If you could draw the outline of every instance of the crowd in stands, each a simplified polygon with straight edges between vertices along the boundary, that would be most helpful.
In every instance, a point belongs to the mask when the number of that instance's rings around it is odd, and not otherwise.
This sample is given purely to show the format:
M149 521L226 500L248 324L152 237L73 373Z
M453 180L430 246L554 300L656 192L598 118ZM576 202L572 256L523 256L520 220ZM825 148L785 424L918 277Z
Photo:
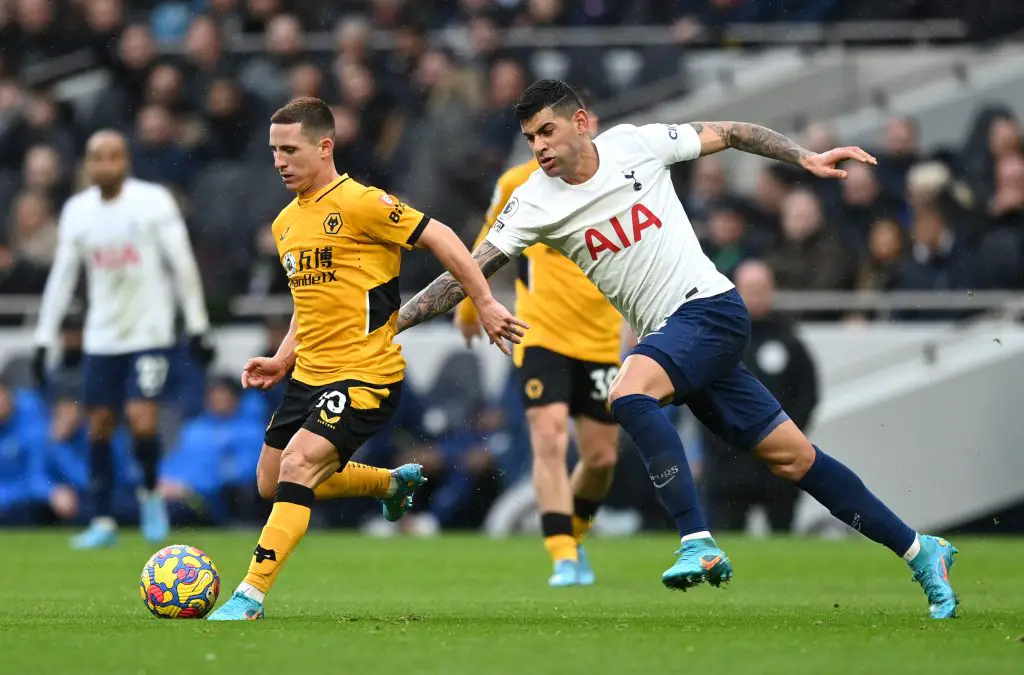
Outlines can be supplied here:
M134 174L172 186L184 205L214 310L230 297L286 292L268 224L288 197L271 165L264 134L269 113L295 95L318 95L332 104L336 117L337 164L356 178L388 189L472 239L492 192L492 185L519 139L511 104L538 72L559 72L599 101L614 89L679 75L684 45L663 46L638 69L609 68L600 53L572 52L560 68L550 51L503 46L498 28L653 23L713 27L725 21L820 20L872 14L875 3L805 0L676 0L672 2L513 0L295 2L226 0L125 3L120 0L19 0L0 3L0 213L7 223L0 247L0 294L38 293L53 255L57 221L63 201L81 185L80 160L85 139L98 128L121 128L131 139ZM1024 278L1018 218L1022 207L1021 126L1010 110L983 110L969 139L937 157L919 157L913 120L892 119L877 170L855 170L843 185L809 183L787 167L766 165L754 195L736 196L719 161L711 158L680 167L678 187L710 252L727 271L745 257L762 256L774 263L782 289L1019 288ZM403 267L402 287L418 289L440 271L431 256L414 252ZM914 17L942 15L936 8L949 3L884 3ZM310 31L332 31L334 50L313 52L305 45ZM240 36L254 36L264 42L261 50L243 53L229 48ZM375 28L393 29L393 47L376 49L370 38ZM808 142L820 148L839 141L825 129L809 129ZM427 39L436 30L455 31L456 39Z

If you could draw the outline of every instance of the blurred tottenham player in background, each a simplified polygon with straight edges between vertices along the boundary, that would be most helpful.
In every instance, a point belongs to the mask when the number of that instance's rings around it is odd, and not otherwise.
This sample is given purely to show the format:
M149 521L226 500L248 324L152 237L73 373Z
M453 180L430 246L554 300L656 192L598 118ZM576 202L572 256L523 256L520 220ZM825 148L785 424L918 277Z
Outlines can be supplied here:
M180 299L193 357L208 366L213 354L205 336L209 327L200 276L183 219L170 192L160 185L130 178L127 141L120 133L100 130L88 140L84 165L91 187L69 199L61 213L56 257L43 296L36 336L35 375L44 381L48 349L56 348L60 326L76 287L83 262L87 273L87 307L84 337L84 384L82 397L89 416L91 493L94 518L89 528L71 541L75 548L96 548L116 543L116 523L110 511L114 479L111 440L123 412L133 438L135 454L144 476L139 498L142 533L150 541L159 542L168 535L169 523L164 502L155 489L161 450L158 435L159 400L171 377L170 353L175 344L175 295Z

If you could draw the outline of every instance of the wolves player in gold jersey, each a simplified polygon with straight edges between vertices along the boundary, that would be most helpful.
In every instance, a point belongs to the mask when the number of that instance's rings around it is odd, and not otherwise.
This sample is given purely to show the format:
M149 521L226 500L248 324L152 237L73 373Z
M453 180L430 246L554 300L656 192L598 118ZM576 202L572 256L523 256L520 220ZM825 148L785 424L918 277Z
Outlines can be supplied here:
M608 387L619 371L623 318L574 263L547 246L540 244L528 248L520 259L516 287L516 315L532 327L513 353L530 433L533 456L532 475L545 545L555 568L548 582L552 588L594 584L595 577L581 542L611 485L618 452L618 429L607 405ZM533 158L506 171L498 180L492 202L474 249L482 243L503 209L515 208L508 198L540 167ZM458 306L455 319L468 344L481 332L480 317L468 299ZM567 468L570 417L574 418L580 458L570 477ZM598 133L598 116L592 112L590 134Z
M264 618L264 599L281 568L306 532L314 499L364 494L385 499L385 515L400 517L413 490L423 482L419 465L408 465L395 472L359 465L346 466L353 453L391 418L401 391L405 362L393 340L400 303L398 284L402 249L428 247L466 289L479 310L487 336L508 354L507 340L518 343L526 326L494 299L481 271L457 236L448 227L376 188L365 186L335 169L333 154L334 119L329 107L320 99L300 97L271 116L270 143L277 171L296 197L279 215L272 226L282 265L288 277L295 308L291 328L274 357L252 359L242 374L243 386L263 388L275 385L295 366L284 399L269 424L258 468L260 491L266 496L274 485L275 503L254 551L247 575L230 600L209 617L214 620L243 620Z

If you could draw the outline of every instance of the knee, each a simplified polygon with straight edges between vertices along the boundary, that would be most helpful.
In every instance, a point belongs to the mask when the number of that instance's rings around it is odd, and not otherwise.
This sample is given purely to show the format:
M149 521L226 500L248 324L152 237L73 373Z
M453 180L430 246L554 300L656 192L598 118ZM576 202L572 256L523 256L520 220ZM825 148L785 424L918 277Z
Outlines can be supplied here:
M567 428L555 425L536 429L532 435L532 446L534 459L539 462L546 463L565 463L567 456Z
M134 409L130 406L126 412L126 421L134 437L139 438L150 438L157 435L157 416L153 410L145 409Z
M585 469L592 473L609 473L614 471L618 457L618 448L612 444L612 446L602 447L586 454L581 459Z
M91 411L89 421L89 436L92 441L108 441L112 439L116 426L116 417L112 410L103 409Z
M321 463L317 459L313 453L303 448L288 448L283 453L280 466L279 481L304 483L319 472Z
M775 476L792 483L798 482L806 475L814 461L815 451L811 443L807 442L774 452L770 455L763 458Z
M262 469L257 468L257 490L260 497L265 500L274 500L276 493L277 477Z
M623 397L637 392L630 389L627 383L618 379L616 379L609 389L608 398L608 402L609 406L613 406L616 402Z

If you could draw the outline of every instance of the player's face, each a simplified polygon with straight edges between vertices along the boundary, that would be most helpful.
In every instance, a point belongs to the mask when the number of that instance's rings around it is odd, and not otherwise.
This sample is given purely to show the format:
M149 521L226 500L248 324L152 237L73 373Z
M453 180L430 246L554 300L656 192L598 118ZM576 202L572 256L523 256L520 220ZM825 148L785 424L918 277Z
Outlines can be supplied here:
M122 183L127 174L128 166L127 148L122 140L114 137L106 139L95 139L87 149L85 161L85 169L90 182L104 190L115 188Z
M333 141L327 137L314 139L304 131L300 123L293 124L272 124L270 128L270 145L273 152L275 169L279 172L287 189L300 194L307 192L313 185L317 176L324 168L324 162L330 158Z
M550 108L545 108L522 124L522 131L528 142L530 148L545 174L551 177L559 177L572 172L579 161L581 145L589 137L590 121L587 112L579 109L569 118L557 114Z

